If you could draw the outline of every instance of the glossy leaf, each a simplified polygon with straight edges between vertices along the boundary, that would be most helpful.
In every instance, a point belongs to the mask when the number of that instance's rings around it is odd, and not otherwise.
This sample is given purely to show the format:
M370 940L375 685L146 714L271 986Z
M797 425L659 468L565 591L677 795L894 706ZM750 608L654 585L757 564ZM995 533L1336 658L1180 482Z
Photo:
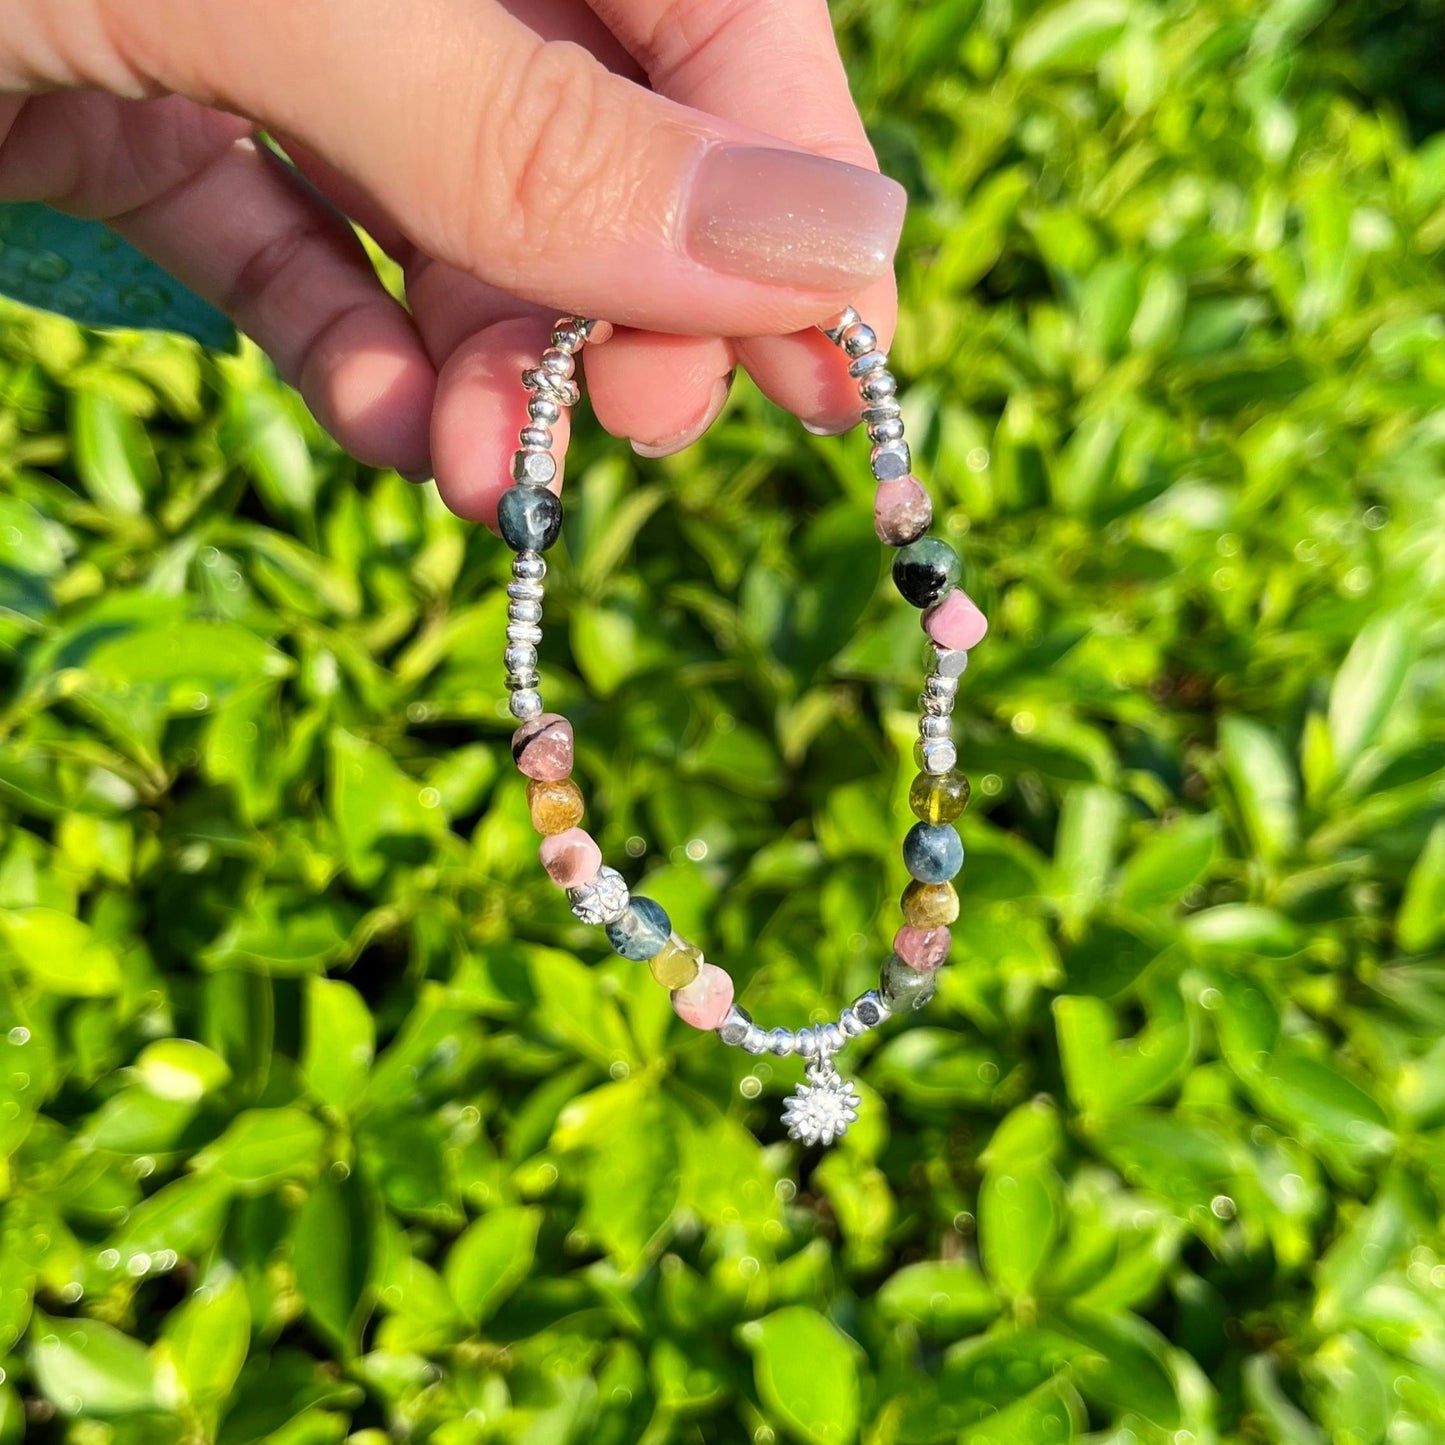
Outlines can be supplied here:
M811 1308L795 1305L778 1310L743 1328L743 1340L753 1355L755 1378L760 1399L794 1435L812 1445L843 1445L856 1439L860 1409L855 1347L835 1326Z

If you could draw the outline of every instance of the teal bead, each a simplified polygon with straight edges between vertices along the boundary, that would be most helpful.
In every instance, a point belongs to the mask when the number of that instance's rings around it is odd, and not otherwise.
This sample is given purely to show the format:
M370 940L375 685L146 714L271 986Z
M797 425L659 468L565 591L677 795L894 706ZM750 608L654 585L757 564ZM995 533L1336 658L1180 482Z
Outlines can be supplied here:
M660 953L670 940L672 928L668 915L658 902L642 896L633 896L626 911L616 920L606 926L608 939L615 951L622 956L637 961L647 961Z
M892 575L899 592L916 607L925 608L934 605L957 584L961 575L961 561L956 551L944 541L929 536L898 549L892 567Z
M920 882L931 884L947 882L959 872L964 859L964 848L957 830L949 824L935 825L919 822L910 829L903 842L903 857L910 875Z
M553 545L560 534L563 514L561 501L553 493L542 487L517 483L503 493L498 505L498 526L501 536L514 551L545 551Z

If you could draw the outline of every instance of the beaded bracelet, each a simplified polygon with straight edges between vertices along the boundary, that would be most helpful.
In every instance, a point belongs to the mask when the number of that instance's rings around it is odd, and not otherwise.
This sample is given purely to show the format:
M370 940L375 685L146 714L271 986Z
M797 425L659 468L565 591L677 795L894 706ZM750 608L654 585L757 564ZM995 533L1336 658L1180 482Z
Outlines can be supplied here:
M670 989L673 1009L684 1021L752 1054L802 1055L807 1079L786 1102L782 1118L792 1138L829 1145L856 1120L861 1098L832 1062L848 1040L878 1026L894 1012L923 1007L935 992L937 971L946 959L960 903L952 881L962 867L964 848L954 825L971 793L950 735L952 707L970 650L987 631L985 616L958 586L961 559L945 541L924 536L933 519L930 498L912 470L894 377L872 331L851 307L820 329L848 358L848 374L858 382L876 482L875 531L895 552L891 573L902 596L920 609L933 660L925 682L910 806L917 819L902 846L911 881L901 897L902 920L878 983L827 1023L765 1030L736 1002L731 976L674 931L665 910L653 899L631 894L621 874L604 864L596 841L580 827L583 797L572 777L573 731L565 717L542 710L538 666L546 562L542 555L558 540L563 504L550 488L558 475L551 427L579 398L574 357L587 342L600 343L611 333L608 323L568 316L558 320L538 366L523 371L529 417L512 460L512 482L499 503L499 531L514 553L504 656L512 714L521 722L511 743L514 761L528 781L527 796L543 866L582 922L603 927L613 948L625 958L647 962L656 981Z

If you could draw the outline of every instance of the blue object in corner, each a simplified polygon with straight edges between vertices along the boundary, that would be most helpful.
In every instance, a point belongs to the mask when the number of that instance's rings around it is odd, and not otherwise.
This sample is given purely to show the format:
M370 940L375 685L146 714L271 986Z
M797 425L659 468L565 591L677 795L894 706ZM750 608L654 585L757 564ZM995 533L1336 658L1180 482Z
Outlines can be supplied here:
M228 319L101 222L73 217L38 203L4 203L0 205L0 292L28 305L60 314L88 326L170 331L190 336L213 350L233 351L236 346L236 330Z

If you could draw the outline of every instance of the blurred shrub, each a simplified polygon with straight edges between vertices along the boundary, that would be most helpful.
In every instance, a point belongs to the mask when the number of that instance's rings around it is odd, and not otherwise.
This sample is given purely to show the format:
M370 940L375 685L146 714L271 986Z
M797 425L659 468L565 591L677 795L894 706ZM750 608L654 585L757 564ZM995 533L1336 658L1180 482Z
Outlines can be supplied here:
M976 786L954 963L928 1016L857 1046L866 1116L829 1158L799 1157L775 1119L797 1065L752 1059L687 1033L639 968L603 954L544 881L506 750L500 545L394 475L359 475L250 353L212 360L169 338L95 335L10 307L0 341L0 642L0 954L0 1431L86 1445L363 1441L796 1441L1435 1442L1445 1437L1445 1044L1445 283L1445 139L1412 146L1397 115L1356 106L1321 3L873 0L838 12L860 99L887 167L911 186L898 359L920 460L995 626L966 679L961 744ZM872 981L893 925L920 649L915 616L892 598L870 529L863 439L811 440L743 387L719 427L686 456L645 468L581 426L545 684L579 726L581 772L607 852L731 968L760 1019L820 1018Z

